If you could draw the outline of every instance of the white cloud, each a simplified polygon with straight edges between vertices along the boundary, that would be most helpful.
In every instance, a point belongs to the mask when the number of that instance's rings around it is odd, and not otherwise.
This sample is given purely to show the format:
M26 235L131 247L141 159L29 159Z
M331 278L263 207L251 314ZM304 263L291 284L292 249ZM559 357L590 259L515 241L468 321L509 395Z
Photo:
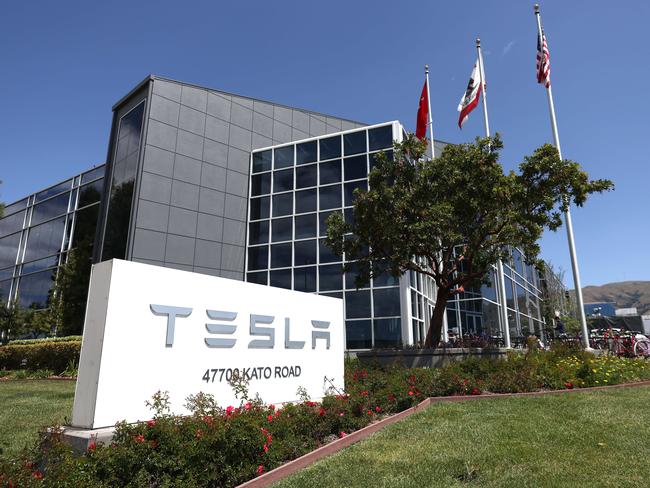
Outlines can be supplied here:
M515 40L511 40L503 47L501 55L502 55L502 57L507 55L515 44Z

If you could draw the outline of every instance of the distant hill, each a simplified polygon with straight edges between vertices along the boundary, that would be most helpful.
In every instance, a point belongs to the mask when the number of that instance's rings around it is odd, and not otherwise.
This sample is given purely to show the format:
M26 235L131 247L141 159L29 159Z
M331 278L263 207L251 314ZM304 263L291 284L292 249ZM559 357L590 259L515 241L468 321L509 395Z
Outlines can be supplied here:
M650 281L626 281L624 282L611 283L600 286L591 286L583 287L583 298L585 303L594 302L616 302L616 308L625 308L636 307L640 315L650 314Z

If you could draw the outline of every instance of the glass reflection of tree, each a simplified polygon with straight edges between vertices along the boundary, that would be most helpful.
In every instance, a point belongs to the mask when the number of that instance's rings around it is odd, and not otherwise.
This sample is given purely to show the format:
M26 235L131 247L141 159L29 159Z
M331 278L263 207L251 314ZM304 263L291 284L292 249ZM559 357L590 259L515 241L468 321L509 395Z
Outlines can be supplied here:
M129 180L114 188L111 193L106 226L104 237L104 246L102 256L102 261L114 258L123 259L125 258L132 199L134 184L134 180Z

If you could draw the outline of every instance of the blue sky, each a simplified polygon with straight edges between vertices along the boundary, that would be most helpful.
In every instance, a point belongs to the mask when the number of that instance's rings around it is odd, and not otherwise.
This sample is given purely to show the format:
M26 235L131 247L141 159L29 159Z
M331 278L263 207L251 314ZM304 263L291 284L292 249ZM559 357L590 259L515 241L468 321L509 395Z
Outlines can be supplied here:
M482 115L476 110L461 132L458 128L456 107L468 80L476 55L474 40L479 35L483 42L491 127L502 134L505 144L501 162L510 170L538 146L552 140L545 92L534 80L536 29L531 1L416 2L354 1L305 2L277 0L273 2L158 1L68 2L29 1L5 4L0 22L1 77L0 158L0 201L9 202L105 160L113 104L149 73L370 123L398 119L413 131L425 62L431 66L431 93L435 137L450 142L466 142L483 133ZM551 54L552 81L564 157L580 162L593 178L612 178L617 190L591 199L584 208L572 210L583 286L616 281L650 279L648 204L649 161L647 143L650 126L645 81L650 79L649 64L643 61L650 4L640 0L622 2L553 0L540 3ZM566 271L567 285L572 286L566 234L564 229L544 236L542 256Z

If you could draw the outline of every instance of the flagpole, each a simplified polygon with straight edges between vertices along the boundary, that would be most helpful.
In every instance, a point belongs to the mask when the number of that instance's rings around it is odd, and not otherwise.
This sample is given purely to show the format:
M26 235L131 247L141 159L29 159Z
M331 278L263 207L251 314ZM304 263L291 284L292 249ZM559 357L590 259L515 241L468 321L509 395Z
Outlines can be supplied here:
M428 112L428 116L429 120L428 122L429 128L430 142L431 148L432 160L435 159L435 149L433 133L433 127L431 105L430 89L429 80L429 66L425 64L425 77L427 90ZM448 323L446 311L443 317L443 325L442 329L443 335L442 339L445 344L449 341L448 328Z
M570 212L570 203L565 195L565 202L568 204L565 213L565 219L574 283L576 294L578 316L581 322L583 337L583 342L586 350L592 350L589 341L589 332L587 326L584 308L578 263L575 246L571 215ZM562 155L553 99L551 86L549 82L547 89L547 95L552 129L555 146L558 152L559 158L563 160ZM534 4L534 11L537 23L539 42L543 45L543 34L539 4Z
M507 300L505 288L505 278L502 260L500 258L497 263L497 269L499 285L499 297L501 304L501 319L503 324L504 342L505 348L511 348L511 344L507 310ZM476 38L476 45L478 53L479 71L481 79L482 99L486 137L491 137L489 123L487 105L487 100L486 83L480 38Z

